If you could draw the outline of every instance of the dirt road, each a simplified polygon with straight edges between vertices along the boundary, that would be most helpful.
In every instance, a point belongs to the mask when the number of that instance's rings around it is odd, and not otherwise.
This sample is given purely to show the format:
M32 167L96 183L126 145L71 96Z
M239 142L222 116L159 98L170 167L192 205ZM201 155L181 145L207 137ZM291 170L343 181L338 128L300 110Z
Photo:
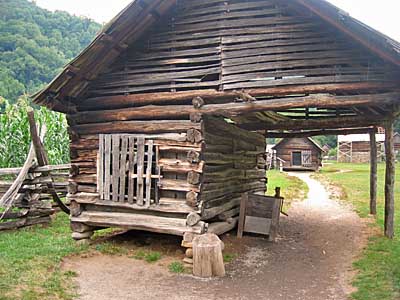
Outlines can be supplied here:
M294 203L289 212L289 217L281 217L280 239L273 244L259 237L246 237L240 241L236 240L232 234L224 237L227 251L238 253L239 257L227 266L227 275L224 279L202 280L196 279L189 275L176 275L169 272L166 267L172 258L168 257L155 264L151 264L123 256L96 255L88 258L73 258L66 261L64 268L78 271L77 283L81 300L176 299L256 299L278 300L283 299L344 300L351 291L348 284L351 273L351 266L354 256L358 255L365 240L366 227L357 215L349 208L329 198L329 194L323 186L306 173L295 173L291 175L295 175L309 184L310 192L307 201ZM128 244L135 240L134 232L117 238L118 242ZM164 236L154 236L152 241L162 241L174 249L177 240L168 241Z

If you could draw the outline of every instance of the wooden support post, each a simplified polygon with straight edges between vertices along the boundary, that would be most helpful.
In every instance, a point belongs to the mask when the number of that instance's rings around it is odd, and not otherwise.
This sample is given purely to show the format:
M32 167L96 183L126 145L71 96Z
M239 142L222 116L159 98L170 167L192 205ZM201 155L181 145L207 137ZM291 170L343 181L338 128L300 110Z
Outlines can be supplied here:
M384 221L385 236L391 239L394 237L394 194L395 172L395 162L394 139L394 122L395 121L391 120L386 123L385 130L385 145L386 163L385 186L385 223Z
M377 150L376 135L376 131L375 129L370 132L370 214L372 215L376 215L376 211L377 191Z

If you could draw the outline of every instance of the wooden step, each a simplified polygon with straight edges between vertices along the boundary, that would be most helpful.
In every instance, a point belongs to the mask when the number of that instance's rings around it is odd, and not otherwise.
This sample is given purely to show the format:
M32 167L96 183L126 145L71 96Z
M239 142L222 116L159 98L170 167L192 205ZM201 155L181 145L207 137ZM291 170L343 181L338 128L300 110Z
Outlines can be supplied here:
M85 211L78 217L72 217L70 221L84 223L91 226L102 226L119 227L153 232L170 234L182 236L186 232L190 232L198 234L205 233L206 223L202 222L203 221L192 227L186 226L186 219L171 218L148 215L141 214L127 213L102 212Z

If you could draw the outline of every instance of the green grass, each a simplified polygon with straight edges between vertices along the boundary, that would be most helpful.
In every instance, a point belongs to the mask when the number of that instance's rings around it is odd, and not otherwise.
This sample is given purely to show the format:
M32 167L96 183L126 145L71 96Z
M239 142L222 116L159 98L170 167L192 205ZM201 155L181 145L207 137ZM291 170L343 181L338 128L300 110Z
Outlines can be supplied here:
M151 251L146 254L144 258L146 262L152 263L157 261L161 259L161 253L159 252L155 252Z
M185 268L183 264L183 263L175 261L170 264L169 264L168 268L170 272L178 274L184 273L185 272Z
M95 246L95 249L103 254L110 255L124 255L128 254L128 250L125 248L114 243L110 242L105 242Z
M157 261L161 259L162 256L160 252L155 251L151 251L137 250L134 255L129 257L139 260L144 260L149 263L152 263Z
M275 188L280 186L281 190L281 196L285 198L283 211L286 211L294 200L304 200L308 192L308 186L301 180L296 177L290 176L287 173L276 170L271 170L267 172L268 181L267 190L267 195L271 195L271 196L275 195Z
M223 254L223 261L226 263L230 263L238 256L235 254L230 253L227 253Z
M72 277L77 275L73 272L69 271L65 272L61 270L60 265L62 258L68 255L80 253L88 249L84 246L77 246L71 237L68 217L64 214L59 214L55 219L50 226L46 227L37 226L10 232L4 232L0 234L0 300L13 300L22 299L26 300L47 299L73 299L74 295L72 287Z
M352 295L355 300L391 300L400 298L400 210L396 208L395 217L397 221L395 224L395 229L396 237L391 241L380 234L370 238L369 242L360 259L353 264L358 272L358 274L353 284L359 290ZM324 167L321 174L334 184L342 187L344 200L350 201L361 217L367 217L369 213L369 164L343 164L333 163ZM384 221L384 173L385 167L383 163L378 166L378 211L376 223L382 233ZM400 165L396 165L396 170L395 193L395 199L400 199ZM345 170L346 172L338 173L339 170Z

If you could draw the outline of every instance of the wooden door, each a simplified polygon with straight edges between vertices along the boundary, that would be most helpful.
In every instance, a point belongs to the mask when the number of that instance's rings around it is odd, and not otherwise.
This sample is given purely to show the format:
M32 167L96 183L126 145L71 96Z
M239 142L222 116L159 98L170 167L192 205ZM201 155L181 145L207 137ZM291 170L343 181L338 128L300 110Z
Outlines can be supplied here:
M158 165L158 150L153 141L142 136L129 135L125 134L99 134L98 181L97 189L101 200L117 202L124 202L144 206L149 206L154 203L158 203L158 189L160 177L160 169Z
M310 150L306 150L308 151L302 151L302 165L305 166L311 166L312 164L312 151Z

